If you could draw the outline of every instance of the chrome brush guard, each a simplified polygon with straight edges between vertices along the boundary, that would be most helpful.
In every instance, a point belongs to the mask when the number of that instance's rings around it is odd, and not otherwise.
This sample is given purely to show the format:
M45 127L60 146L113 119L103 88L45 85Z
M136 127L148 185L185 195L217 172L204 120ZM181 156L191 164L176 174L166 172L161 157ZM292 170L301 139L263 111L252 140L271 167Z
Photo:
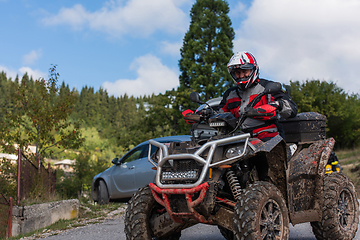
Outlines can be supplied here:
M248 146L254 151L254 146L249 142L250 134L246 133L247 134L243 134L221 139L208 142L203 145L197 150L192 154L186 153L169 155L167 146L163 144L153 140L149 140L149 147L148 160L151 164L157 168L156 181L156 185L161 188L193 188L199 185L203 182L205 178L209 168L217 167L217 166L229 163L241 158L245 153ZM204 166L203 167L198 179L195 183L187 184L163 184L160 179L162 171L162 167L167 161L172 165L174 160L182 160L184 159L190 159L194 160ZM241 154L233 157L229 158L213 163L213 159L214 153L216 149L219 145L226 144L238 141L245 139L245 142L243 150ZM151 158L151 146L153 145L159 148L159 160L157 165ZM206 159L200 156L206 149L209 149L208 154Z

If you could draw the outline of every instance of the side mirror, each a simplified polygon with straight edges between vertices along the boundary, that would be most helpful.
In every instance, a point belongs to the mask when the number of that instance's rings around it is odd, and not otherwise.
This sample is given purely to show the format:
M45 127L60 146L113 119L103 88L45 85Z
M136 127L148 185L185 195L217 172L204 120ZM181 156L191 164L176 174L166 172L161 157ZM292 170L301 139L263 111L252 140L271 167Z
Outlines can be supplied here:
M119 158L114 158L112 161L113 164L118 165L119 163Z
M195 92L191 92L190 95L190 100L195 103L196 103L204 104L205 103L200 100L200 96L199 93Z
M267 94L269 94L273 93L280 92L282 88L281 84L277 82L269 82L265 87L264 93Z

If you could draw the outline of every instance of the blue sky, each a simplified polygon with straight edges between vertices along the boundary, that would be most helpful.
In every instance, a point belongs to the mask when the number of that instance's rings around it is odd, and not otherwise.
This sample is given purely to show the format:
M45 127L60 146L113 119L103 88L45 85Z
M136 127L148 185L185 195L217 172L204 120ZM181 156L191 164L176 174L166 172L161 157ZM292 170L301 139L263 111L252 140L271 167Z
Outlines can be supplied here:
M0 71L5 71L8 77L22 76L26 71L35 78L48 76L47 72L52 64L56 64L60 76L60 80L79 90L86 85L93 87L97 90L101 87L105 89L112 95L119 96L125 93L136 96L162 93L178 86L180 50L183 38L188 29L190 20L189 11L196 0L110 0L106 1L70 0L55 1L41 0L0 0L0 25L2 33L0 40ZM287 83L291 80L317 79L335 82L348 93L360 93L360 49L358 45L360 41L360 1L354 0L246 0L228 0L232 25L235 31L234 52L246 50L254 54L260 66L260 77Z

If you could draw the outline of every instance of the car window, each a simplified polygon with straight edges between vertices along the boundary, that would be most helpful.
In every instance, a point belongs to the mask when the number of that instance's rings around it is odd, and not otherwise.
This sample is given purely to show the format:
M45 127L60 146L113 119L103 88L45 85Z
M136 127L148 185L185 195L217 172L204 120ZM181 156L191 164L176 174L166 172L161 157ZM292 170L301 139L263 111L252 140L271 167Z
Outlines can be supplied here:
M145 149L144 146L141 146L133 150L126 156L120 161L123 163L127 163L131 162L140 158L144 149Z
M141 158L145 158L146 157L147 159L148 155L149 149L148 145L145 145L146 147L141 155ZM170 144L172 142L182 142L179 140L172 140L168 141L169 140L165 141L158 141L161 143L167 146L168 148ZM158 148L159 147L157 147L153 145L151 147L151 154L149 155L153 155Z
M146 147L142 153L141 156L141 158L145 158L146 157L147 159L149 150L149 145L145 145ZM155 154L155 152L157 148L156 146L152 145L151 148L151 156L154 152Z
M134 149L122 159L121 160L122 163L126 163L131 162L140 158L146 158L148 157L149 145L147 144L143 144L145 145L140 146L135 149ZM180 140L173 140L169 141L159 141L162 143L166 145L166 146L170 146L170 142L176 141L174 142L180 142ZM157 149L157 147L153 145L151 147L151 155L154 154Z

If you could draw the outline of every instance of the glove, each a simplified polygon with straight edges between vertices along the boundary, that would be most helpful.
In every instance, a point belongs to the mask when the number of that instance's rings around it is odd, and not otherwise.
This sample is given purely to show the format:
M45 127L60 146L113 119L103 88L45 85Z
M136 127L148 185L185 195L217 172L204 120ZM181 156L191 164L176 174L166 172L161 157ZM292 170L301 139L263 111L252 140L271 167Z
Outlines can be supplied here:
M283 102L281 101L274 101L268 104L274 107L278 110L281 111L283 108Z
M194 124L195 122L199 122L200 120L200 115L194 113L192 110L188 109L184 111L183 110L182 114L184 117L185 121L189 124Z
M243 110L245 111L245 116L254 118L255 119L267 121L265 120L271 120L275 119L277 112L276 113L277 108L269 104L265 104L256 108L247 107Z

